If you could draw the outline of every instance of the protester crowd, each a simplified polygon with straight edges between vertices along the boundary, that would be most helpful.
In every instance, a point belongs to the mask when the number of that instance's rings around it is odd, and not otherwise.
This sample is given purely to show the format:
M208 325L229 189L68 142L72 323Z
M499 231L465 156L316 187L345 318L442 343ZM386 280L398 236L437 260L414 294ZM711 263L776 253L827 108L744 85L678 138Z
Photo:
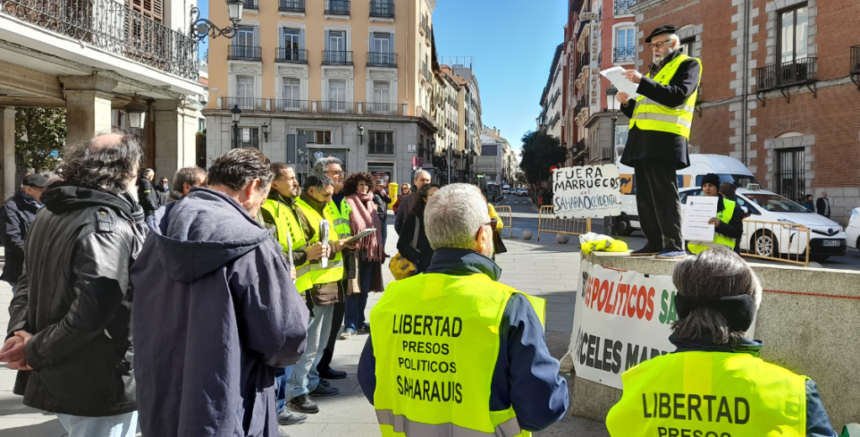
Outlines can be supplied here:
M396 203L395 227L400 255L414 265L415 275L383 286L388 195L369 173L346 174L337 158L320 158L300 184L290 165L272 162L256 149L233 149L215 160L209 169L184 168L153 186L155 171L138 169L144 154L133 136L110 132L67 148L56 180L30 174L0 212L6 260L2 278L13 286L9 325L0 360L18 372L14 390L27 406L54 413L71 437L134 436L139 428L144 436L284 436L282 425L297 425L321 410L313 398L339 394L327 380L345 378L346 372L330 368L337 340L369 333L357 374L363 393L374 406L383 435L432 436L489 435L516 437L545 429L565 416L570 403L567 384L547 347L544 331L545 303L498 282L502 270L494 262L501 223L477 187L465 184L435 185L427 172L417 172L413 187L404 186ZM697 388L738 387L752 407L766 410L750 435L769 435L771 428L792 431L786 435L834 436L814 382L756 358L760 344L744 337L762 297L759 281L741 258L729 251L700 249L701 255L681 261L675 273L679 321L674 324L676 353L653 359L625 373L625 393L606 421L613 436L655 435L664 422L642 419L640 401L650 392L683 393L685 383L672 376L694 369L709 369ZM732 193L722 194L724 236L735 239ZM369 316L365 316L368 292L386 291ZM708 195L717 195L718 180L709 180Z

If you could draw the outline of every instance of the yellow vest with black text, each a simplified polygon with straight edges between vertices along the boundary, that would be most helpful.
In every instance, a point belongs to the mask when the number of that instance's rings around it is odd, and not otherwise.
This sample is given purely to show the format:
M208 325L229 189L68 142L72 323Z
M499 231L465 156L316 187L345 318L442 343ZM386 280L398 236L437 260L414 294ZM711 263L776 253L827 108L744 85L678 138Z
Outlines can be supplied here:
M521 430L512 407L502 411L490 411L491 383L500 347L499 328L507 302L517 290L492 280L486 275L455 276L440 274L423 274L391 283L371 312L371 337L376 363L376 388L374 394L374 404L383 436L486 437L531 436L529 432ZM527 296L544 324L545 301Z
M606 419L607 429L612 437L678 436L703 437L806 437L806 378L746 353L714 352L682 352L660 356L644 362L622 374L623 394L621 399L610 411Z
M334 201L329 202L326 206L327 211L330 213L334 220L334 228L337 232L337 236L341 239L348 238L352 236L350 225L350 218L351 208L344 197L340 203L340 210L337 206Z
M289 248L287 237L288 234L291 242L293 252L304 252L306 248L305 242L306 238L297 218L296 213L290 206L276 200L268 199L262 206L262 209L266 211L273 217L279 243L282 247L283 252L288 252ZM296 285L299 292L303 292L310 287L310 276L307 275L307 270L304 278L298 275L298 271L301 266L295 266L297 271ZM300 282L308 286L303 288L298 287ZM292 264L292 259L288 261Z
M682 105L672 108L661 104L642 95L636 98L636 104L633 115L631 118L629 128L637 127L642 130L665 132L682 136L688 140L690 136L690 131L698 93L698 85L697 90L692 93ZM659 71L653 80L662 85L668 85L683 61L691 58L683 54L679 54ZM699 63L699 84L701 80L701 61L696 58L692 58Z
M729 224L736 207L736 202L723 198L721 199L725 208L717 213L717 218L721 220L722 223ZM736 240L717 233L714 233L714 243L716 243L727 246L732 249L734 249L736 245ZM688 244L689 251L697 255L710 247L700 245Z
M327 267L323 268L318 260L311 262L307 262L303 265L297 267L297 276L302 277L307 276L300 284L298 280L296 286L300 292L309 289L313 285L317 285L340 281L344 276L344 266L341 253L337 253L335 257L328 259ZM314 232L314 236L305 242L309 246L319 242L320 232L320 222L324 219L328 221L329 231L328 239L329 243L337 242L338 238L333 224L335 219L330 215L328 209L324 210L324 218L302 199L298 199L296 203L297 207L301 210Z

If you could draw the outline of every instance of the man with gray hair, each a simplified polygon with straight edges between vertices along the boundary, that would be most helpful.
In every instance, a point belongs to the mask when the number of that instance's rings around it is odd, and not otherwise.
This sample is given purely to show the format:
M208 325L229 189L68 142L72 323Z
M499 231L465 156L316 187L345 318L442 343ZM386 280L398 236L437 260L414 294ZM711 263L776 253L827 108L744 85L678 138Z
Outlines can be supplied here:
M624 74L628 80L638 85L637 92L639 96L633 100L626 92L619 92L615 98L622 104L621 111L630 118L628 139L621 162L626 165L634 167L637 187L636 192L637 208L642 230L647 240L645 248L632 252L632 256L655 256L662 259L676 259L685 257L686 253L681 228L681 204L679 198L676 171L690 166L688 143L702 70L700 61L682 52L676 25L665 25L657 28L645 40L652 50L653 58L649 73L645 76L634 70L627 70Z
M142 176L138 182L138 201L141 206L142 207L146 217L152 216L159 207L159 204L152 183L155 174L154 170L147 168L142 172Z
M367 342L359 363L358 376L363 393L375 407L383 436L396 432L411 435L520 435L524 431L540 431L563 418L569 405L567 383L559 374L559 363L548 351L542 326L546 303L498 282L502 270L492 261L493 233L486 203L477 187L466 184L451 184L437 191L427 204L424 214L428 239L435 252L429 271L391 284L371 312L371 341Z
M194 166L192 167L186 167L179 170L175 173L171 186L171 190L167 202L168 203L180 200L186 196L194 186L200 186L204 184L206 179L206 171L199 167Z
M415 174L413 191L401 199L399 208L396 215L394 225L396 233L399 235L412 209L416 203L418 198L418 190L425 185L431 183L431 177L430 173L424 170L420 170Z

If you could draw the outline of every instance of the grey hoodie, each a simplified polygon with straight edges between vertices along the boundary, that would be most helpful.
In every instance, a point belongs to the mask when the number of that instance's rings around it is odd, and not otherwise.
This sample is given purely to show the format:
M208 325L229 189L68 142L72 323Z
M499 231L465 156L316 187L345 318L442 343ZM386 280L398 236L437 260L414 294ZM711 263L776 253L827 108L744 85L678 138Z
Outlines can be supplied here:
M168 204L147 220L151 232L131 272L136 296L133 307L135 359L140 428L146 436L278 436L274 389L274 368L295 364L304 352L309 313L290 279L290 270L270 232L258 223L235 201L222 193L196 186L182 201Z

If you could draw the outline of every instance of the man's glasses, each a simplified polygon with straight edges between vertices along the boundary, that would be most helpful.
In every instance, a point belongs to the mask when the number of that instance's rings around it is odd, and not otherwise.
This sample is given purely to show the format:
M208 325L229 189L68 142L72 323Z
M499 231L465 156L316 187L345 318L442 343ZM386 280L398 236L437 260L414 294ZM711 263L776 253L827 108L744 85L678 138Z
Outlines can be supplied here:
M476 232L475 236L475 240L477 240L481 230L485 226L491 226L491 230L495 229L495 223L498 222L494 219L489 222L482 225L479 228Z
M653 49L660 48L669 42L671 40L665 40L665 41L653 43L648 43L649 47L653 50Z

